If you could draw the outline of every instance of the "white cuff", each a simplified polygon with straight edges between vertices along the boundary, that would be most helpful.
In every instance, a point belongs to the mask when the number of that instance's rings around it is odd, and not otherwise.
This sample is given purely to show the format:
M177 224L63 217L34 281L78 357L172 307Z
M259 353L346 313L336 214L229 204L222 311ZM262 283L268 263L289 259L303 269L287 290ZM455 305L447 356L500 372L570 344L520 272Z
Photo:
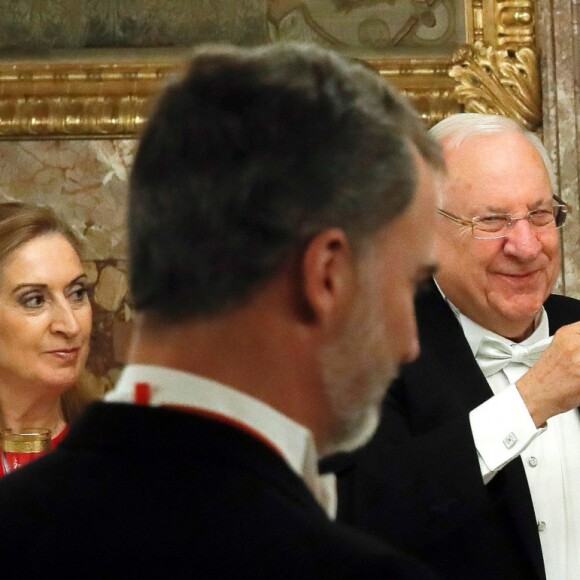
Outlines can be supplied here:
M485 483L491 479L493 475L513 459L519 456L534 439L547 428L537 429L523 400L514 383L504 390L491 398L470 412L470 423L476 448L479 455L482 474Z

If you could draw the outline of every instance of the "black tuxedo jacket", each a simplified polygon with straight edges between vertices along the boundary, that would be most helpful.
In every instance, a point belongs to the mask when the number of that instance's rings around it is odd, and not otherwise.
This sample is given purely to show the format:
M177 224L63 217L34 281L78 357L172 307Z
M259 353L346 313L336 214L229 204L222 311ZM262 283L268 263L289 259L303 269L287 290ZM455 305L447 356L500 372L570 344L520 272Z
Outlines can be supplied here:
M275 452L258 440L228 424L173 410L121 404L93 404L57 449L45 457L0 480L0 576L3 580L15 578L141 579L184 578L215 579L238 578L263 579L432 579L432 573L374 538L329 520L303 483Z
M523 465L519 458L507 465L487 486L483 484L468 417L469 412L493 395L477 364L458 321L434 285L417 299L417 316L422 350L418 360L403 368L400 376L391 387L384 402L381 424L375 436L368 446L353 455L332 457L322 468L339 472L339 519L379 536L427 562L445 578L470 579L543 579L545 575L537 526ZM580 300L553 295L546 302L551 334L561 326L580 319Z

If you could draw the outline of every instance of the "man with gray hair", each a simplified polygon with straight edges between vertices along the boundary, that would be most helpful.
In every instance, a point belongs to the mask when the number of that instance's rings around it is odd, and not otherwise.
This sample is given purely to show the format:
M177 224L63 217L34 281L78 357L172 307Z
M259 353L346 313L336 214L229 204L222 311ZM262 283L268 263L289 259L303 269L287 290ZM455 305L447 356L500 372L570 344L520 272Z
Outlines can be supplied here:
M377 540L333 521L336 497L332 478L319 478L316 461L325 454L362 445L377 426L381 400L400 363L415 359L419 350L413 307L414 291L432 276L435 266L433 244L437 187L444 163L439 149L410 107L376 73L325 50L303 45L279 45L249 49L222 47L197 49L186 77L166 89L143 134L132 169L129 204L130 287L137 315L129 362L107 402L93 405L55 452L0 482L0 574L2 579L43 577L86 578L317 579L433 579L432 572Z
M576 490L580 477L580 322L580 301L551 294L560 268L559 228L565 224L568 207L556 194L549 158L539 139L509 119L494 115L458 114L439 123L431 131L443 147L449 177L439 203L437 250L440 267L430 290L418 297L416 304L422 352L417 361L405 366L384 401L382 424L369 446L356 455L332 461L340 473L339 518L389 540L427 561L447 579L580 579L580 495Z

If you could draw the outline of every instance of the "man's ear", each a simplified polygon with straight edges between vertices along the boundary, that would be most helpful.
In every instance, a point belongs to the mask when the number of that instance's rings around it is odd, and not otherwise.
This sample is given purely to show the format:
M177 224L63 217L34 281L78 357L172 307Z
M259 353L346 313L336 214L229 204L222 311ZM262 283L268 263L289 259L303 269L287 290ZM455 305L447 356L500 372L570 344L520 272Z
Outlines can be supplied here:
M341 310L345 303L350 301L355 290L355 281L356 277L354 255L346 234L341 229L332 228L323 231L313 238L308 245L303 255L302 261L303 279L303 295L309 309L317 320L323 320L336 311Z

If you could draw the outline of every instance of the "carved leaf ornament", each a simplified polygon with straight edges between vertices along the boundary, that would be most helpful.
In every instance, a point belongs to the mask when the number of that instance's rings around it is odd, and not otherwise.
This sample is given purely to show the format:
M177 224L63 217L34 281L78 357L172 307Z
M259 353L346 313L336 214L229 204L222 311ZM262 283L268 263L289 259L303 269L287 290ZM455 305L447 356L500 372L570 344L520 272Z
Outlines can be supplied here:
M523 47L513 50L496 48L477 40L473 45L464 45L455 52L449 74L458 83L455 89L455 96L467 112L492 113L504 115L515 119L532 131L537 129L542 123L541 90L536 53L530 47Z

